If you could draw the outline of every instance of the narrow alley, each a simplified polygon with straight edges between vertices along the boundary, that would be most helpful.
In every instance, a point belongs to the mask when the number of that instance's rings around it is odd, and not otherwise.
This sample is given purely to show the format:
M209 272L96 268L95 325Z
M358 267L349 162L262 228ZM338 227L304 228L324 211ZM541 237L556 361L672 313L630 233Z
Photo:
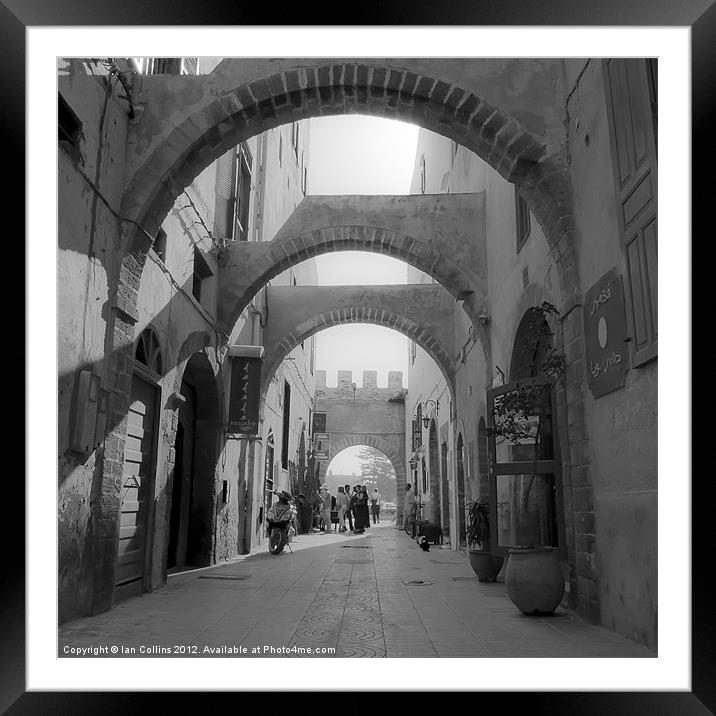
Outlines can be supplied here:
M577 657L654 658L656 653L603 627L591 625L571 612L559 609L549 617L526 617L508 600L503 583L479 583L462 553L436 546L424 552L401 530L385 522L362 536L316 533L296 536L290 551L277 556L263 552L235 562L173 575L161 589L127 600L106 613L62 624L59 633L59 656L120 657L156 656L195 657L382 657L417 658Z

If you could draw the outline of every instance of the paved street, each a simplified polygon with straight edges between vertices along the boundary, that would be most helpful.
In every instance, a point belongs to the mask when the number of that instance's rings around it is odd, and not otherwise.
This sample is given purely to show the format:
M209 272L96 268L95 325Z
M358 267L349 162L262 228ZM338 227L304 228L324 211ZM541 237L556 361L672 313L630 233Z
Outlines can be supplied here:
M109 612L63 624L59 631L59 656L72 656L72 648L105 647L100 655L89 652L85 656L165 656L277 656L280 649L299 647L285 656L392 657L655 657L656 653L560 609L552 617L525 617L507 597L504 583L482 584L477 580L463 554L433 546L426 554L401 531L385 523L361 536L316 533L295 538L292 551L278 556L262 553L217 566L170 576L166 587L123 602ZM108 653L112 645L126 653Z

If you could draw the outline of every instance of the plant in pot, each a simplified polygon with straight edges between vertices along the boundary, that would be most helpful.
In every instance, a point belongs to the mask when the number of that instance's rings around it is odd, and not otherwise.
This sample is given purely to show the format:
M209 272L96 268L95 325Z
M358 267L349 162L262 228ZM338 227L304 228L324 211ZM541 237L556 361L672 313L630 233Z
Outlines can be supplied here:
M509 390L496 397L491 413L491 424L487 432L493 437L505 440L512 454L511 461L532 465L532 470L526 467L523 474L514 476L510 492L510 504L514 525L512 536L514 547L510 549L505 578L508 594L516 606L526 614L548 614L553 612L564 595L564 580L553 546L556 532L552 532L545 514L540 514L549 500L549 485L539 480L538 461L552 459L552 438L551 393L554 385L565 369L565 356L557 349L545 341L545 335L550 335L547 321L548 317L558 315L557 308L546 302L531 309L533 329L524 349L526 356L521 365L522 375Z
M468 547L468 554L471 566L480 582L494 582L502 566L504 557L490 555L489 501L479 498L469 502L466 507L467 518L466 523L466 539Z

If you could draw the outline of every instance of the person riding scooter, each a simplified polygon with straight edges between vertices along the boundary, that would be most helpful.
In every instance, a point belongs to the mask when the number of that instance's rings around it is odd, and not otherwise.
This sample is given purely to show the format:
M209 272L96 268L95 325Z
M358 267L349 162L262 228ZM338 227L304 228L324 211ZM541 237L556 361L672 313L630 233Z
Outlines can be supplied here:
M269 537L269 550L271 554L278 554L283 550L284 546L290 542L295 533L294 523L296 515L296 511L292 504L292 496L287 492L282 490L273 492L278 496L278 501L270 507L267 513L267 530Z

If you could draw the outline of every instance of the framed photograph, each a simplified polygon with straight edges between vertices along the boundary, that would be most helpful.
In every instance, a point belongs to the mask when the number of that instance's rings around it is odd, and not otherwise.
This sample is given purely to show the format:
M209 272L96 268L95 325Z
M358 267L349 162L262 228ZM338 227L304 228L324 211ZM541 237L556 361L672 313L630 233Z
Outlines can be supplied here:
M689 182L689 164L705 166L712 109L715 11L705 0L666 6L504 3L498 8L385 8L360 25L306 25L294 6L285 17L297 24L265 25L257 12L219 6L42 4L2 0L4 66L14 68L1 121L28 179L11 183L9 206L26 206L28 464L24 492L11 481L7 504L25 504L26 560L15 549L6 596L6 684L0 704L11 713L127 709L132 691L331 690L360 657L361 691L479 691L488 698L529 701L559 713L699 712L716 708L706 570L694 568L709 542L698 508L709 502L691 473L689 350L691 210L709 182ZM318 536L302 530L283 554L269 554L261 504L267 486L292 493L317 481L331 486L334 452L368 446L349 482L374 485L367 452L380 456L382 502L397 506L390 526L353 510L355 526ZM484 433L491 398L501 387L548 380L554 387L547 437L541 416L506 412L501 427L516 434L510 461L503 440ZM472 563L468 507L478 497L487 501L505 564L496 581L484 583ZM516 596L521 560L537 551L552 562L554 605ZM401 527L407 482L416 482L424 518L441 536L429 551L415 548ZM232 380L230 347L261 348L252 382ZM401 186L389 184L400 139L367 121L409 124ZM620 294L589 324L583 302L602 295L606 276ZM621 364L597 385L584 364L614 354ZM428 395L435 404L423 435L420 409ZM410 470L417 434L423 444L422 468ZM397 346L368 332L376 327L399 335ZM274 658L292 658L277 683ZM47 369L49 335L57 369ZM319 156L335 162L320 176Z

